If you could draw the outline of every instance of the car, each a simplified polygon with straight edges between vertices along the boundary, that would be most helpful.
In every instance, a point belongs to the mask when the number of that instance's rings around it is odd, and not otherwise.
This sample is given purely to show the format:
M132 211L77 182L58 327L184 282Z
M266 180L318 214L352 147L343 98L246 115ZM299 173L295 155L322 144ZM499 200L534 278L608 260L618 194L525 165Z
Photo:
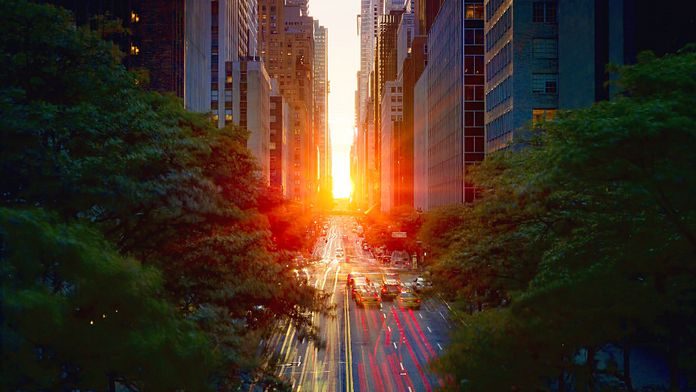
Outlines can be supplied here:
M395 281L399 284L401 283L400 280L399 274L397 273L385 273L383 276L383 282L390 281Z
M381 295L383 300L393 300L401 291L402 285L398 274L392 273L387 273L382 275L381 288Z
M381 306L381 299L379 293L370 285L360 287L356 292L355 297L356 304L363 307L374 306Z
M365 276L362 273L358 272L352 272L347 275L347 285L350 287L352 287L356 278L363 277Z
M404 251L393 251L391 254L391 262L394 264L406 264L410 261L410 257L408 252Z
M360 288L368 286L370 282L368 278L364 276L355 276L350 287L351 287L351 294L354 299L356 292L361 289Z
M401 285L397 283L388 283L382 285L381 290L381 296L382 300L392 300L396 298L400 294L401 290Z
M414 291L419 292L431 287L432 283L424 278L422 277L417 277L412 281L411 286Z
M398 305L402 308L409 308L420 309L421 305L421 299L414 293L410 291L406 290L407 291L403 291L396 297Z

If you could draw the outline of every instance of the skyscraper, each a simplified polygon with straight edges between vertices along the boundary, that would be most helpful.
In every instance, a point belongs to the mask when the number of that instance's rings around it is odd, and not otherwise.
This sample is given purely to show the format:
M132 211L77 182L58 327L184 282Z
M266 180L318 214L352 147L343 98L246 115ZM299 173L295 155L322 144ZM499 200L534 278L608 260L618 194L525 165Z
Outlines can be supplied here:
M400 146L401 127L403 120L403 95L402 86L399 81L388 81L385 83L384 94L382 95L381 112L381 122L382 126L380 136L381 153L378 158L380 161L380 210L387 214L393 207L397 205L397 194L400 189L400 166L401 144Z
M256 0L211 0L209 4L210 10L210 23L209 27L210 35L210 104L209 108L213 116L213 122L222 128L228 123L240 124L240 120L233 117L233 80L232 75L233 63L252 55L251 50L255 50L256 45L255 41L257 25L257 21L255 17Z
M288 171L290 164L288 142L291 136L289 128L290 118L290 111L287 102L280 93L277 80L271 79L271 85L270 112L270 157L269 161L270 181L270 185L273 190L281 192L284 197L288 196L287 190L289 178Z
M441 7L445 0L415 0L415 5L414 10L416 34L421 35L427 35Z
M132 70L138 70L148 75L149 84L145 87L156 91L173 93L182 100L187 109L200 112L207 112L210 108L210 85L208 73L210 67L208 51L209 44L210 6L204 2L189 0L43 0L42 2L54 4L65 8L73 12L77 25L90 24L93 29L100 29L99 22L94 16L105 15L120 19L129 32L128 34L111 34L107 38L114 41L124 54L123 62L126 67Z
M314 20L306 14L306 1L294 2L286 5L283 0L259 0L259 45L260 55L266 65L270 77L278 80L280 93L287 102L290 109L290 122L291 136L287 143L290 157L289 178L287 189L289 198L297 202L313 203L318 189L317 173L318 157L314 128Z
M467 178L467 171L484 158L484 121L483 98L484 73L483 64L483 0L466 0L462 1L445 1L433 24L428 37L428 65L426 70L428 83L428 198L429 208L473 201L475 196L475 188Z
M356 144L360 146L356 150L357 160L356 173L354 177L354 202L362 208L368 208L377 202L374 190L377 185L375 181L377 177L377 163L374 155L376 138L374 134L375 130L375 115L374 100L372 89L374 79L376 42L380 17L384 11L384 0L361 0L361 12L359 16L360 56L360 68L358 72L356 99Z
M271 86L269 77L262 62L260 62L258 57L246 57L232 63L231 83L229 87L232 92L232 111L231 122L246 129L249 133L247 141L247 146L257 161L260 169L260 175L264 184L270 185L270 98Z
M643 45L643 49L659 49L666 47L666 37L651 27L663 24L651 18L655 8L645 2L620 0L608 2L604 1L558 0L548 1L515 0L497 1L486 1L486 151L491 152L506 148L517 137L524 135L525 130L539 120L553 118L558 109L569 109L589 106L596 101L609 99L615 88L606 86L612 76L606 72L606 64L624 64L634 61L636 45L646 42L637 31L649 31L656 36L664 37L655 45ZM669 5L673 13L663 20L664 25L689 23L679 6ZM669 37L670 42L687 42L683 33ZM636 15L650 15L648 24L644 18L638 26Z
M328 70L328 29L320 25L318 20L314 20L314 117L315 139L319 154L318 173L319 184L321 196L328 198L331 194L331 164L328 156L330 150L328 130L328 95L329 91Z
M375 165L374 170L368 170L367 182L371 185L369 198L374 204L381 199L380 187L382 183L381 177L380 158L382 153L381 140L382 98L385 92L385 86L388 81L395 81L397 77L397 31L403 10L391 10L388 14L380 15L375 50L374 70L371 74L370 86L374 117L374 161Z

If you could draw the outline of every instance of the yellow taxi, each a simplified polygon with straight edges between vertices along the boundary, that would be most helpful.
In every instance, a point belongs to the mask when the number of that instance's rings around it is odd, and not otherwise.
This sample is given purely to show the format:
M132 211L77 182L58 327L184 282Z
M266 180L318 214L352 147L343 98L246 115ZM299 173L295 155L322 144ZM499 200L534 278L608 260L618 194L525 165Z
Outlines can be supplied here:
M397 302L400 307L405 308L409 308L420 309L421 303L421 299L414 293L410 291L402 291L397 297Z

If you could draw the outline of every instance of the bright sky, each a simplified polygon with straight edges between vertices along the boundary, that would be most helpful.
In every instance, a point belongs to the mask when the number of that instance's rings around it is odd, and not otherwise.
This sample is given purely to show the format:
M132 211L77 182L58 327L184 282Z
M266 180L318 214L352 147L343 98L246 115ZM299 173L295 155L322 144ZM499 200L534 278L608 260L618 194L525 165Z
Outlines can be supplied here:
M352 186L350 178L350 147L353 141L354 125L354 96L357 83L356 74L359 68L360 55L359 50L359 37L357 33L357 16L360 11L360 0L309 0L309 14L319 20L320 24L328 28L329 45L328 56L328 68L330 84L329 105L329 124L331 133L332 151L333 192L335 198L345 198L350 196Z

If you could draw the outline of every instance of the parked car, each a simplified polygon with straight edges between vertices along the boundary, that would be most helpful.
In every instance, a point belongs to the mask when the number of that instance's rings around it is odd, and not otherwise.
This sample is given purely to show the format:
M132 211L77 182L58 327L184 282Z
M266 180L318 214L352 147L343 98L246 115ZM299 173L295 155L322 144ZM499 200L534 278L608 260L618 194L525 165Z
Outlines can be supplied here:
M420 309L421 303L421 299L414 293L410 291L402 291L397 297L397 301L398 305L402 308L409 308Z
M422 277L417 277L412 281L411 285L412 289L416 292L420 292L432 286L431 282Z

